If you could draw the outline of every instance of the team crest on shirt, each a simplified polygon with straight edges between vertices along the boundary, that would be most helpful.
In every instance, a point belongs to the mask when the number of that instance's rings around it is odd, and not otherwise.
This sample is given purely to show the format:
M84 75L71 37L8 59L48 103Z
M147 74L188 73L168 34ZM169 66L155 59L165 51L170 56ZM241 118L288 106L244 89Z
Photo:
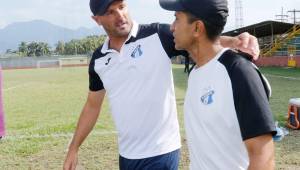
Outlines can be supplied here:
M209 90L208 92L204 94L201 98L201 102L206 105L209 105L213 103L214 101L213 94L214 96L215 92L214 90Z
M134 50L131 55L132 58L137 58L141 56L142 56L143 52L141 48L141 45L138 45Z

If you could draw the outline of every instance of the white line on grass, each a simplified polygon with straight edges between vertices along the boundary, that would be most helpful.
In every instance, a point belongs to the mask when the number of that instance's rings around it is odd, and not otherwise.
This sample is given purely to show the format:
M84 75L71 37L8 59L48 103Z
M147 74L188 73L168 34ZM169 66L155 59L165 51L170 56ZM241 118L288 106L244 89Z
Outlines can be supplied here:
M21 88L27 86L28 86L32 83L27 83L19 85L18 85L4 89L3 88L4 93L5 91L9 91L17 88Z
M13 140L30 139L36 139L53 138L69 138L73 136L73 133L55 133L53 134L41 135L37 134L33 135L17 135L11 136L9 135L3 138L6 140ZM113 135L118 133L115 131L95 131L90 134L90 136L96 136Z
M300 80L300 78L290 77L285 76L281 76L269 74L265 74L263 75L271 77L282 78L292 80Z

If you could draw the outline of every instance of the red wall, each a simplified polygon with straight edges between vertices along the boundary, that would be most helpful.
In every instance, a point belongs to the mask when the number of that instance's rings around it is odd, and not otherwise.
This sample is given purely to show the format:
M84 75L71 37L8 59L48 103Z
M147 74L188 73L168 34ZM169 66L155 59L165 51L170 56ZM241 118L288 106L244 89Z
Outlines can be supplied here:
M275 56L271 57L260 57L255 63L256 65L261 66L276 66L287 67L288 61L288 57L282 56ZM293 58L296 60L296 67L300 67L300 56L297 56Z

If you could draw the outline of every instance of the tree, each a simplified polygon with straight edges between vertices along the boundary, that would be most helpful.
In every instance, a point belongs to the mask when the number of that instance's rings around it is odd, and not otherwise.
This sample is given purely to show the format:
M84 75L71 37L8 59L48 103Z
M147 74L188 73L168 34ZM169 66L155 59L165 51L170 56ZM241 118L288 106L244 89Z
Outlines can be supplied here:
M49 55L50 53L50 48L48 44L43 42L30 42L32 43L28 44L28 56L38 56Z
M48 44L43 42L39 42L37 47L35 55L38 56L42 56L51 54L50 53L50 48Z
M61 55L65 54L65 43L61 41L57 41L59 42L56 44L56 47L55 51L56 53Z
M66 43L65 46L65 54L69 55L73 55L76 54L77 50L76 49L76 42L75 44L76 40L71 40L71 41Z
M64 43L60 41L57 43L55 52L59 54L69 55L86 54L90 54L100 46L105 40L106 36L102 35L103 36L89 36L85 38L78 40L74 39L68 42Z
M21 44L19 44L18 51L20 54L20 55L24 56L28 56L28 47L26 43L27 42L21 42Z
M36 52L38 47L38 43L36 42L32 42L28 44L28 56L32 57L30 56L36 56Z
M83 45L85 49L85 53L87 54L91 53L95 50L102 44L104 43L106 37L102 35L103 36L89 36L83 40Z

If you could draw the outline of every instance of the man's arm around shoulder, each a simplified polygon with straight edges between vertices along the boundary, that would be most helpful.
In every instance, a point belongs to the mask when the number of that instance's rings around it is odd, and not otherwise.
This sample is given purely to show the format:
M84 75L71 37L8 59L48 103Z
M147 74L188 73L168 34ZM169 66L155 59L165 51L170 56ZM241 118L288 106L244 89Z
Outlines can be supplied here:
M253 58L253 60L257 60L259 56L260 53L259 46L257 38L253 36L246 32L243 33L235 37L223 36L220 37L220 42L222 46L234 49L237 49L252 56Z

